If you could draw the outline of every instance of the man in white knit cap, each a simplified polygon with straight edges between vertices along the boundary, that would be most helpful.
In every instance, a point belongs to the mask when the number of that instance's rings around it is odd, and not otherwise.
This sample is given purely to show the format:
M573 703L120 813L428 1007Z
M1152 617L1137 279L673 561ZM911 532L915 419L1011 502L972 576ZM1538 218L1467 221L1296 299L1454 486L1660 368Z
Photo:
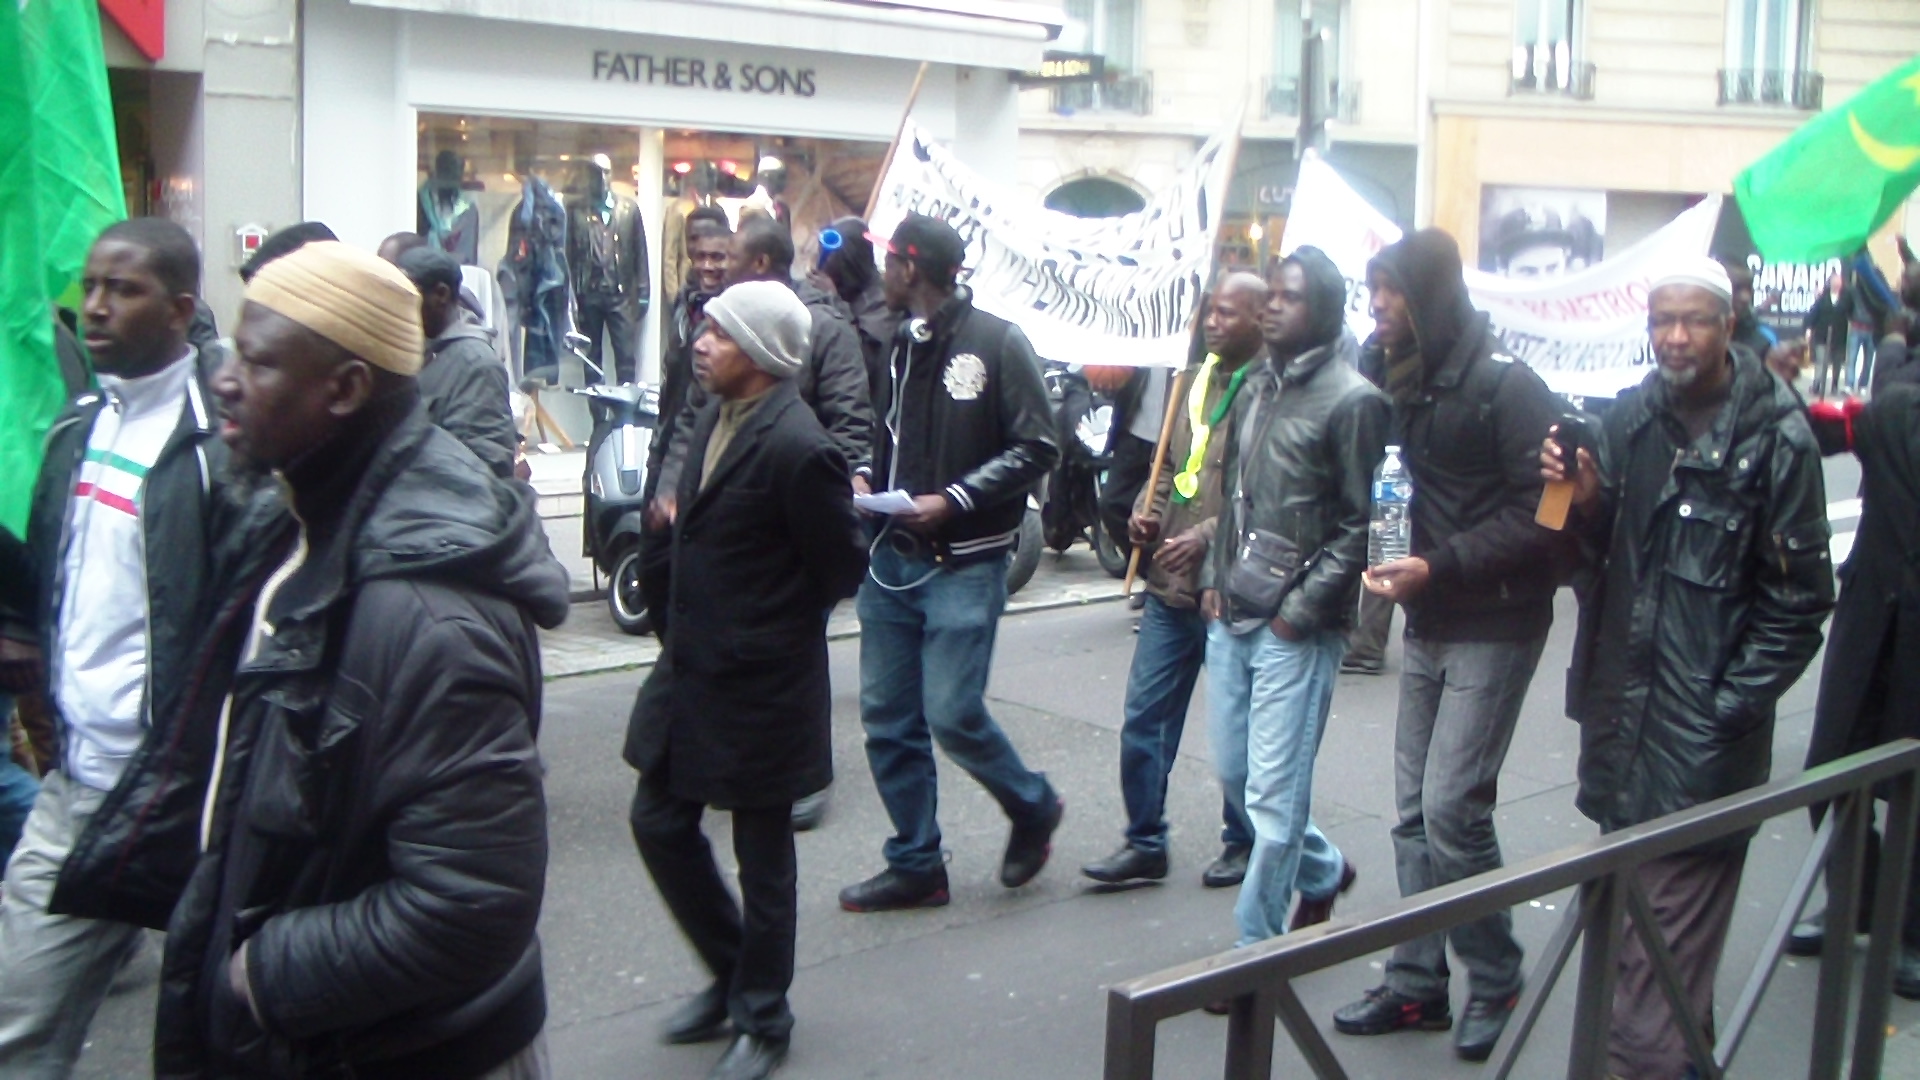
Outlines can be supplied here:
M786 997L794 972L797 870L790 808L797 799L825 788L832 778L826 616L835 603L853 594L866 572L866 549L853 508L849 465L796 389L793 378L808 357L811 313L789 287L777 281L736 283L706 305L707 326L694 346L694 374L711 399L698 412L679 485L666 583L656 585L669 604L654 614L663 654L637 696L623 756L641 774L629 821L642 856L663 899L715 981L669 1018L664 1038L685 1044L734 1035L711 1076L715 1080L759 1080L784 1061L793 1021ZM706 806L730 811L744 914L723 883L700 825Z
M1574 481L1574 512L1568 523L1588 561L1577 581L1581 616L1568 684L1567 712L1581 727L1578 809L1610 833L1756 786L1769 778L1776 701L1799 677L1821 644L1821 626L1834 598L1821 459L1799 398L1746 350L1729 350L1735 319L1726 269L1703 256L1674 265L1650 290L1648 326L1658 369L1617 399L1591 443L1567 462L1551 437L1540 454L1545 481ZM1672 957L1692 1015L1674 1017L1639 933L1623 939L1608 1048L1609 1070L1615 1076L1667 1080L1690 1074L1687 1026L1712 1046L1714 980L1735 904L1749 836L1743 835L1648 862L1635 872Z

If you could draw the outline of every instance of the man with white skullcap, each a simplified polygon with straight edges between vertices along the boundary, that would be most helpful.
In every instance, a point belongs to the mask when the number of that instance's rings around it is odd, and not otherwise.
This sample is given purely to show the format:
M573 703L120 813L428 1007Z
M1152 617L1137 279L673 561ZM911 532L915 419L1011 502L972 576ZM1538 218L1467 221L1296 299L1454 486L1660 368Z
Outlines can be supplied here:
M640 774L629 822L649 875L714 981L669 1018L663 1038L674 1044L734 1037L710 1076L715 1080L759 1080L783 1062L794 1022L786 996L793 977L797 903L792 804L831 782L830 696L825 629L830 608L853 594L867 571L866 546L853 507L849 465L794 384L809 352L812 317L806 305L783 282L755 281L735 284L707 303L705 327L694 345L694 374L710 398L694 416L685 469L680 473L665 581L651 585L668 603L654 618L664 650L635 701L623 756ZM700 827L706 807L730 811L741 904L726 889Z
M1821 460L1804 410L1794 393L1747 352L1728 349L1735 318L1725 268L1704 256L1674 265L1652 285L1647 323L1658 369L1615 401L1593 439L1567 462L1551 437L1541 451L1543 479L1575 482L1570 529L1580 532L1589 555L1567 700L1568 714L1582 725L1578 808L1609 833L1762 784L1769 777L1776 703L1816 654L1834 594ZM1686 1073L1690 1060L1681 1024L1694 1026L1711 1046L1713 984L1736 898L1748 836L1645 863L1637 874L1678 968L1690 1016L1675 1018L1639 936L1623 939L1609 1046L1610 1071L1621 1077L1669 1079Z
M215 756L199 834L203 853L172 918L156 1025L157 1075L543 1078L545 997L536 936L548 850L541 773L535 742L542 698L536 625L556 626L567 614L567 574L551 554L525 486L500 479L425 415L414 378L422 363L419 293L396 267L340 242L315 242L264 266L248 285L231 359L214 383L226 409L222 435L238 457L278 478L282 499L264 493L230 547L251 566L191 661L199 690L188 700L189 730L206 731Z

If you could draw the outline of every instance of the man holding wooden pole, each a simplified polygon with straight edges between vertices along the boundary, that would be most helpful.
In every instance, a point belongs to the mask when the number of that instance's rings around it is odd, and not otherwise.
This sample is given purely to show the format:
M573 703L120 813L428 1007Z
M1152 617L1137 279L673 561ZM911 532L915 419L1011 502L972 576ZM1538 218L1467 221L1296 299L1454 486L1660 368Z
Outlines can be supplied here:
M1120 780L1128 817L1124 845L1111 856L1081 867L1084 876L1109 884L1165 878L1169 867L1165 803L1170 769L1177 753L1192 693L1205 660L1207 628L1198 606L1197 571L1205 556L1222 499L1220 462L1231 439L1231 406L1248 369L1262 354L1261 318L1267 299L1267 285L1253 274L1228 275L1211 301L1203 301L1202 319L1187 369L1177 378L1166 410L1153 477L1136 501L1128 529L1137 549L1153 548L1135 652L1129 674L1121 736ZM1223 850L1202 875L1203 885L1217 888L1238 885L1244 876L1253 838L1241 793L1228 792L1223 808Z

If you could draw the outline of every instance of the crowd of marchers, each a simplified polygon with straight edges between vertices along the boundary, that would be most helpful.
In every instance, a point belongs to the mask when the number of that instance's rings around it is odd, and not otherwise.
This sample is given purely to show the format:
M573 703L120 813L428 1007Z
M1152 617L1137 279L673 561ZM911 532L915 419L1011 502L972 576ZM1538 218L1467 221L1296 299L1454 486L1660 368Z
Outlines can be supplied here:
M177 225L141 218L108 227L88 254L77 333L63 342L76 393L51 428L24 538L0 529L0 691L51 717L34 770L0 770L0 843L13 843L0 892L0 1075L67 1077L114 975L151 929L167 931L152 1052L156 1077L547 1077L546 996L536 931L547 865L538 632L567 616L568 586L516 467L503 367L453 258L408 233L365 253L311 222L273 235L245 267L246 297L228 340L199 301L200 257ZM1146 577L1120 743L1124 843L1081 873L1109 885L1168 876L1168 777L1202 668L1211 754L1223 794L1221 847L1201 883L1240 890L1233 914L1240 946L1328 920L1360 870L1311 820L1313 770L1339 673L1378 674L1396 606L1406 620L1395 732L1395 876L1407 896L1498 868L1497 782L1564 584L1580 601L1565 711L1580 725L1579 809L1609 833L1760 784L1769 775L1776 701L1804 673L1834 612L1810 764L1911 734L1919 593L1905 552L1920 528L1920 382L1892 338L1882 346L1871 401L1802 400L1789 361L1753 350L1751 281L1703 257L1669 265L1648 294L1653 371L1596 418L1575 412L1503 347L1469 297L1454 240L1428 229L1383 249L1366 270L1375 331L1362 343L1347 329L1347 281L1315 248L1218 281L1198 312L1187 365L1168 381L1135 375L1118 430L1146 445L1125 530ZM663 650L635 696L623 754L637 773L629 826L654 886L713 981L668 1018L668 1042L727 1040L714 1080L771 1076L788 1054L797 917L795 831L819 824L833 778L826 617L851 597L860 617L860 709L868 767L892 825L878 873L839 892L851 914L947 905L933 746L989 791L1010 820L999 880L1017 890L1044 870L1066 803L996 724L984 697L1026 496L1057 462L1060 439L1034 351L1018 327L973 305L961 237L943 221L911 214L887 237L844 218L839 249L801 279L785 224L698 210L685 223L690 270L669 314L640 580ZM1675 1016L1639 937L1624 938L1608 1047L1615 1077L1675 1080L1689 1071L1683 1023L1705 1026L1746 852L1744 838L1656 860L1637 871L1689 1006ZM1461 1058L1487 1058L1523 990L1523 951L1504 912L1395 948L1382 983L1333 1013L1333 1028L1352 1037L1448 1028ZM1849 451L1862 462L1862 517L1836 600L1821 457ZM1398 459L1412 488L1405 552L1369 556L1381 461ZM1920 998L1920 890L1912 891L1895 991ZM739 880L731 889L701 827L708 808L729 812ZM1826 918L1797 927L1789 948L1818 953ZM1467 972L1464 1008L1455 1020L1447 948ZM1920 273L1908 273L1901 302L1920 308Z

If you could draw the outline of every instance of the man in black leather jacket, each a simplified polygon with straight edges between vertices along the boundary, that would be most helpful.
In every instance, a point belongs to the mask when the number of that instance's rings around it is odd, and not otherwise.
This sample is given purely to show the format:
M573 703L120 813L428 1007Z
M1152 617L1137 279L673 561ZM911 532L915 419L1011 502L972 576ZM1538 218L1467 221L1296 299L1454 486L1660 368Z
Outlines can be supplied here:
M860 590L862 713L871 770L896 831L883 847L888 869L840 892L842 908L856 912L943 905L950 896L935 811L936 777L930 742L936 739L952 760L987 788L1013 823L999 878L1009 888L1025 884L1043 869L1064 805L1045 776L1028 768L987 710L984 697L997 623L1006 601L1005 566L1025 511L1025 496L1050 470L1060 454L1038 360L1020 329L973 306L971 291L956 283L965 245L950 225L910 213L888 241L883 282L889 304L907 314L893 343L871 468L855 474L855 490L901 491L912 498L912 510L879 521L869 577Z
M1493 817L1500 771L1551 622L1556 581L1550 556L1553 534L1534 523L1541 491L1536 450L1559 409L1536 372L1504 355L1485 315L1473 309L1467 295L1458 248L1448 234L1429 228L1384 249L1368 267L1376 334L1386 349L1381 382L1394 402L1394 436L1412 477L1411 555L1370 569L1368 591L1402 605L1407 616L1395 749L1397 821L1393 834L1400 893L1408 896L1502 866ZM1514 1005L1522 982L1521 952L1505 912L1400 945L1388 965L1385 984L1335 1014L1338 1031L1371 1036L1408 1028L1444 1031L1449 1025L1447 940L1469 972L1469 1005L1453 1039L1459 1056L1476 1062L1488 1056Z
M212 790L201 832L204 851L171 920L155 1029L156 1077L476 1077L541 1075L545 1001L537 936L547 854L545 803L536 746L542 686L535 625L556 626L567 614L567 573L552 556L525 485L499 478L424 414L413 377L422 360L417 292L398 270L369 254L331 242L309 245L265 267L249 286L231 360L215 382L229 417L223 435L242 459L275 471L291 503L256 503L238 551L273 572L228 599L193 661L195 691L182 708L216 732Z
M1720 265L1702 257L1655 282L1649 297L1649 328L1659 368L1609 409L1595 451L1578 451L1571 528L1586 544L1580 627L1568 676L1567 712L1581 727L1578 808L1607 833L1760 785L1770 773L1776 701L1799 678L1821 644L1821 625L1835 600L1822 465L1804 407L1793 392L1743 349L1730 349L1732 286ZM1692 1022L1711 1036L1714 977L1733 912L1749 838L1741 837L1645 863L1637 872L1689 1000L1690 1019L1674 1018L1637 934L1622 943L1608 1052L1610 1073L1631 1077L1679 1077L1690 1062L1679 1023ZM1537 458L1548 480L1567 476L1557 447L1544 443Z
M1353 368L1356 345L1344 326L1346 280L1326 255L1308 246L1285 259L1274 272L1263 328L1269 357L1252 368L1236 401L1222 471L1224 502L1199 578L1201 614L1209 620L1207 649L1209 736L1223 788L1240 790L1256 837L1235 911L1238 944L1246 945L1328 919L1336 896L1351 886L1355 870L1309 818L1313 767L1356 604L1367 547L1371 477L1380 457L1391 410L1383 395ZM1295 892L1301 900L1290 921L1287 915Z

